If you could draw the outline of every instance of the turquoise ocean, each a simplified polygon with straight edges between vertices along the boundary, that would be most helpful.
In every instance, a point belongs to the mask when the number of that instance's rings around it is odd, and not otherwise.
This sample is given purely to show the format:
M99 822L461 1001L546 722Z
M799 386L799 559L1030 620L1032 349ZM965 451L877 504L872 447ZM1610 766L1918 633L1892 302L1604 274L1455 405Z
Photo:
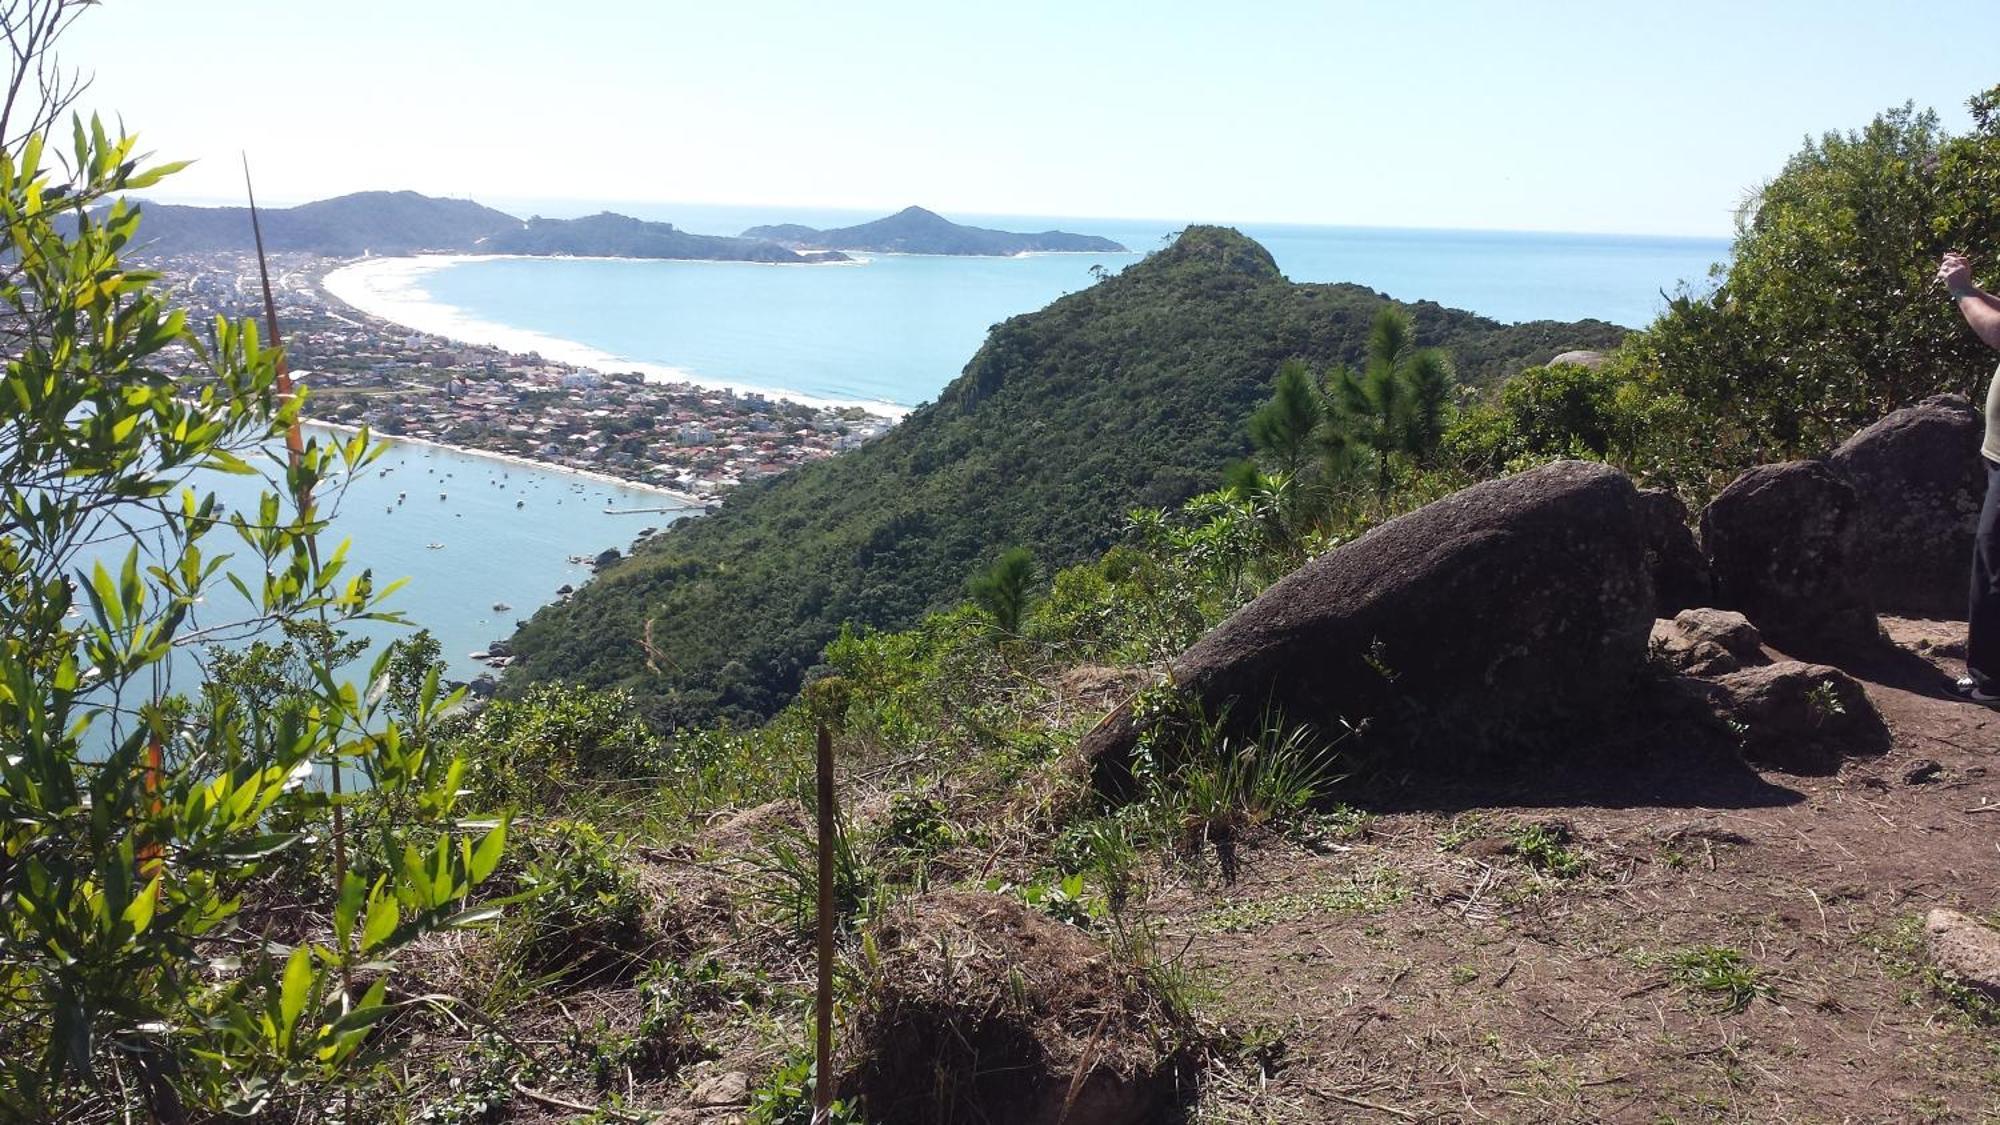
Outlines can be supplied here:
M732 263L502 258L464 261L422 274L403 297L455 309L460 324L533 332L637 364L671 368L693 378L827 399L914 405L930 400L965 364L993 324L1093 284L1093 268L1118 271L1170 240L1183 224L1075 218L952 215L954 219L1015 230L1061 229L1110 237L1130 248L1131 254L1052 254L999 259L869 254L861 265L781 267ZM1601 319L1631 327L1643 326L1663 307L1665 294L1706 285L1710 267L1728 253L1723 240L1635 236L1246 225L1239 228L1269 249L1283 272L1295 282L1350 281L1407 301L1430 300L1505 321ZM857 222L873 216L840 212L801 215L749 209L661 209L655 215L701 233L737 233L755 223L800 219L814 225Z
M391 303L416 323L443 309L460 337L517 346L522 338L572 345L583 353L710 382L791 392L818 399L916 405L930 400L961 370L992 325L1093 283L1093 266L1116 272L1163 244L1182 224L1008 216L951 216L958 220L1017 230L1062 229L1111 237L1132 248L1130 254L1039 255L1005 259L878 255L852 266L766 266L726 263L558 259L483 259L430 264L401 281ZM347 488L331 529L379 579L409 578L390 604L438 635L453 676L466 680L487 669L470 657L589 573L569 559L614 547L628 551L642 527L664 527L689 511L631 513L672 504L661 494L561 472L407 443L392 443L389 454ZM1241 228L1264 244L1293 281L1354 281L1405 300L1430 299L1504 320L1599 318L1628 326L1645 324L1677 288L1701 286L1728 246L1721 240L1248 225ZM790 220L833 226L874 217L860 213L614 206L706 233L736 233L755 223ZM226 501L248 501L240 481L216 481ZM595 207L542 205L541 214L583 214ZM223 620L232 607L205 606L204 624ZM234 602L236 594L222 586L214 601Z

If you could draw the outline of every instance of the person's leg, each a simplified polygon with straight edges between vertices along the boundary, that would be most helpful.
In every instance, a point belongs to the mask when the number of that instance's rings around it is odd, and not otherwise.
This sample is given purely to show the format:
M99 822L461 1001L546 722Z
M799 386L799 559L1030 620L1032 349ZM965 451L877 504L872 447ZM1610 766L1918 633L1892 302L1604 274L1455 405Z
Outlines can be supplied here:
M1968 626L1967 662L1969 674L1977 686L1989 692L2000 691L2000 465L1986 460L1988 485L1976 535Z

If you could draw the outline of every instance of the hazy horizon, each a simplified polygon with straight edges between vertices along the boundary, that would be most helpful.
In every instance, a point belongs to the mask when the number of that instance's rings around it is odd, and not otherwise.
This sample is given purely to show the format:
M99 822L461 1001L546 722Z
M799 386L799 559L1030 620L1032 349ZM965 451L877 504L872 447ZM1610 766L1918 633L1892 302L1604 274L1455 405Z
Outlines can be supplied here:
M735 235L742 229L726 223L711 229L696 224L712 216L738 213L761 222L787 217L818 227L866 222L891 215L911 206L920 206L966 225L1003 225L1017 219L1146 226L1216 225L1246 227L1508 235L1512 234L1611 239L1649 239L1727 244L1729 234L1688 234L1609 230L1589 231L1547 228L1467 227L1299 221L1233 216L1182 217L1061 214L1055 213L954 211L917 201L874 207L844 207L681 200L658 201L577 197L522 198L422 192L435 198L469 201L520 217L573 218L609 211L644 220L670 222L693 233ZM149 190L141 200L168 204L214 207L242 207L246 201L240 191L235 197L198 195ZM257 203L264 209L285 208L356 193L412 191L416 188L368 187L304 198L269 198L260 186ZM1099 233L1080 229L1071 233ZM682 217L693 214L693 223Z
M538 5L443 0L416 6L379 0L288 7L279 21L252 0L188 0L182 4L108 5L80 20L63 46L66 60L98 76L81 108L120 118L162 159L198 159L158 197L234 201L247 148L266 199L301 201L387 184L436 195L522 200L710 201L724 206L873 213L918 201L943 214L1085 216L1375 228L1727 237L1738 206L1811 135L1862 127L1879 111L1908 102L1937 110L1946 129L1966 127L1965 99L1992 85L1991 44L2000 41L2000 5L1954 9L1780 0L1749 6L1706 0L1673 5L1486 5L1456 0L1416 8L1290 0L1230 13L1184 4L1021 5L1002 15L895 0L851 10L792 3L674 8L611 0L550 16Z

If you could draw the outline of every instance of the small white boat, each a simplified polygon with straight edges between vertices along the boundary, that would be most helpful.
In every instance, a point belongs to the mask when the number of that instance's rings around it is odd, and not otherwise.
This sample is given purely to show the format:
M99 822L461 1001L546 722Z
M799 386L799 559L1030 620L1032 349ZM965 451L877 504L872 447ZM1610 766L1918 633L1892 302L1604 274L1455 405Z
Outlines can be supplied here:
M431 542L426 545L427 549L435 550L444 548L444 544L440 542Z

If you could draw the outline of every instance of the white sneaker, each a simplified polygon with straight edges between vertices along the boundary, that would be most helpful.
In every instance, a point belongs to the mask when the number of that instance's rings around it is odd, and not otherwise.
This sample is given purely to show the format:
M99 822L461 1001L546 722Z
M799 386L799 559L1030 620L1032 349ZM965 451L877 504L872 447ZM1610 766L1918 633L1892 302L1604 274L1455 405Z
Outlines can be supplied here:
M1964 700L1989 706L2000 706L2000 692L1989 686L1983 686L1971 676L1961 678L1955 682L1955 693Z

